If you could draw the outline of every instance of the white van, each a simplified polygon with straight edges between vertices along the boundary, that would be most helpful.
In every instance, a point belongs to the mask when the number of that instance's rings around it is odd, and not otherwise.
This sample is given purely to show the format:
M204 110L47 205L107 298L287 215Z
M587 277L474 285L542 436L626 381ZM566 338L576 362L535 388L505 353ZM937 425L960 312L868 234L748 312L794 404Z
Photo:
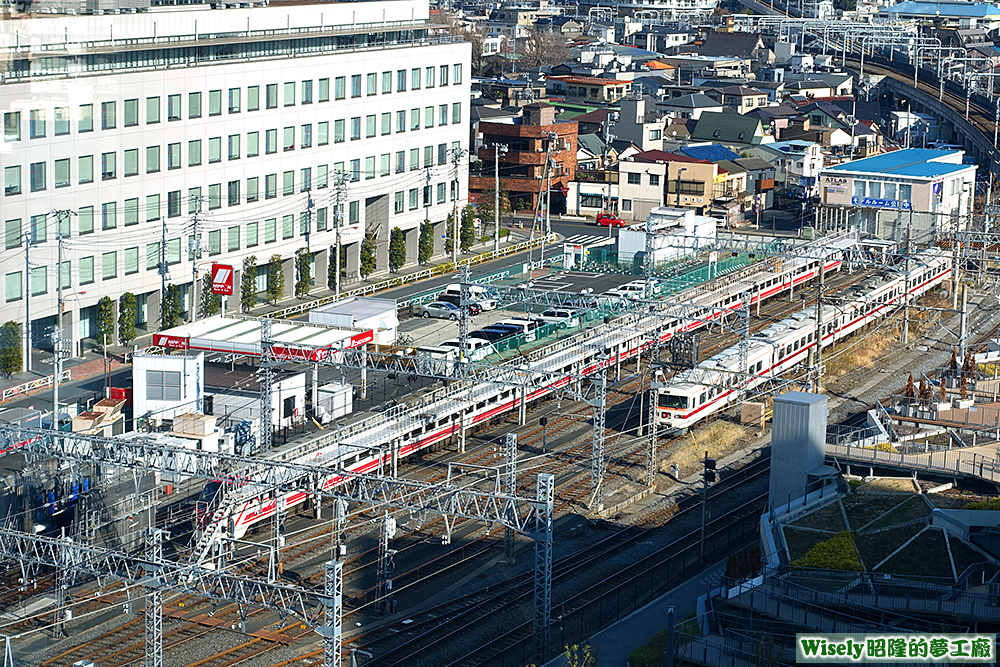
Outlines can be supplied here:
M465 353L466 361L477 362L481 361L496 351L491 342L480 338L471 337L466 339L466 349ZM461 345L459 339L450 339L441 343L439 347L444 348L452 348L456 350L460 349Z
M449 374L454 372L455 363L458 359L458 349L454 347L421 346L414 349L414 355L422 358L417 363L429 368L434 372L444 374Z
M535 330L542 324L540 321L523 319L506 319L496 322L495 324L505 325L517 327L525 337L525 342L533 342L536 338Z
M490 288L478 285L466 285L466 298L479 304L482 310L494 310L497 306L497 295L496 291ZM448 284L441 293L443 295L448 295L461 298L461 284Z

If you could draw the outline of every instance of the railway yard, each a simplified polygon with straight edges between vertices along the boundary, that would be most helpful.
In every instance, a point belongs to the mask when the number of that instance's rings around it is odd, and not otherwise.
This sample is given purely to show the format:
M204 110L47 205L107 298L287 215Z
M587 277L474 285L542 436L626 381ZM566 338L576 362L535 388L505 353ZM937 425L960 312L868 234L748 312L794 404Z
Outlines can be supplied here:
M546 629L539 645L539 553L537 532L505 530L503 522L482 523L467 512L450 517L421 504L322 503L288 500L277 519L273 494L231 505L234 516L248 517L247 502L261 508L257 519L220 546L204 546L211 529L192 519L204 477L196 477L157 503L155 525L170 532L162 547L164 557L200 573L222 568L226 573L277 588L322 593L329 562L339 554L343 580L340 655L373 665L522 665L581 641L703 569L756 541L756 523L766 504L769 461L766 431L737 423L732 410L720 410L683 433L658 427L653 461L648 427L650 363L680 330L698 331L698 360L707 360L769 333L780 320L816 311L818 264L823 262L823 303L849 303L880 272L897 275L898 268L872 269L847 260L854 245L831 246L829 240L794 246L780 260L766 257L651 304L688 301L672 325L643 329L628 309L592 319L592 326L570 327L507 356L534 359L537 367L569 341L603 340L604 352L588 353L585 342L575 342L586 379L563 391L524 390L520 406L499 391L487 419L474 418L484 404L459 403L470 426L460 439L451 419L444 437L418 436L409 450L405 439L371 458L336 451L357 475L388 475L389 461L398 458L396 476L432 487L533 499L540 476L553 476ZM7 571L4 633L18 638L13 647L32 664L58 666L89 660L102 667L142 665L149 651L148 590L139 579L87 577L72 567ZM301 614L220 596L209 597L166 588L161 597L163 665L323 665L330 648ZM950 319L922 323L922 340L905 348L897 341L902 309L889 298L861 311L864 325L823 352L826 365L878 341L908 368L941 365L953 342L944 328ZM376 369L368 391L342 426L354 435L407 408L411 392L462 391L468 379L449 384L436 377L398 376ZM883 388L871 386L886 379L871 359L825 381L838 419L864 409ZM598 294L629 281L629 276L539 271L532 276L532 290L577 297L585 285ZM434 345L455 336L456 322L404 317L398 331L412 346ZM541 309L536 302L509 302L473 317L469 329ZM720 460L721 479L712 486L704 518L698 482L703 449ZM274 462L300 442L325 443L331 430L309 422L275 450ZM994 297L977 296L971 327L985 336L998 324ZM785 373L784 388L803 387L811 377L801 363ZM653 363L664 383L693 362L666 363ZM600 374L607 379L603 405L585 386ZM595 483L595 443L603 442L601 478ZM358 368L326 368L354 383ZM913 304L937 300L936 281ZM675 273L698 271L698 262L676 267ZM512 453L516 459L516 478L507 477ZM58 582L65 582L66 599L57 602ZM599 439L594 423L599 413L604 429ZM319 487L338 489L336 478ZM617 316L623 327L607 327ZM556 374L545 379L558 387Z

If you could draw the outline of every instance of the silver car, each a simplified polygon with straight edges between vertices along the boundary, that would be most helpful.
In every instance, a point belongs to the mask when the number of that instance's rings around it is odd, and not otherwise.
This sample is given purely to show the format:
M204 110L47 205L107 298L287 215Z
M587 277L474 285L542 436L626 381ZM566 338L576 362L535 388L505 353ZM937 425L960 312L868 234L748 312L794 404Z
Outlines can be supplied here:
M459 308L453 304L446 302L436 301L426 304L416 306L413 311L414 316L419 316L425 318L433 317L435 318L457 320L460 314Z

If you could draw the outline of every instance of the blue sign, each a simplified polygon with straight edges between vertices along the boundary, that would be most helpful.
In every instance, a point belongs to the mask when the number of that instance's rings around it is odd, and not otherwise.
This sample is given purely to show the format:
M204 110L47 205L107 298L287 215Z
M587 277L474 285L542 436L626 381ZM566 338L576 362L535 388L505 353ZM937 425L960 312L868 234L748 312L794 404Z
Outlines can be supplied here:
M906 200L902 201L890 199L868 198L852 197L852 205L866 207L894 209L910 210L911 206L910 201Z

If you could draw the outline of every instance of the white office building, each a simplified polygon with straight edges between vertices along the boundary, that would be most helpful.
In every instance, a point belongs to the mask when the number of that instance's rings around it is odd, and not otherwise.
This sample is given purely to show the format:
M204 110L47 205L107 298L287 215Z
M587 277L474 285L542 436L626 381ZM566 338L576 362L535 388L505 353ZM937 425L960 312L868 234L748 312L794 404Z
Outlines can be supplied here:
M204 6L160 7L118 16L35 16L0 22L0 111L5 126L0 151L4 188L0 209L3 226L0 267L3 282L2 321L32 322L36 344L55 323L58 245L62 247L63 333L73 354L80 354L82 340L96 335L98 299L135 293L139 329L158 330L162 283L180 287L182 316L190 317L194 271L203 276L212 262L234 265L236 291L226 310L238 310L243 259L257 256L256 288L265 291L270 257L283 257L284 293L290 296L297 278L296 253L307 253L313 289L326 288L337 245L336 224L341 223L342 286L359 280L360 247L366 232L377 241L376 272L387 270L390 231L398 226L406 234L407 265L416 264L419 228L425 219L434 223L435 253L443 253L447 215L466 204L470 45L452 37L428 35L428 0L398 0L349 3L284 4L216 10Z

